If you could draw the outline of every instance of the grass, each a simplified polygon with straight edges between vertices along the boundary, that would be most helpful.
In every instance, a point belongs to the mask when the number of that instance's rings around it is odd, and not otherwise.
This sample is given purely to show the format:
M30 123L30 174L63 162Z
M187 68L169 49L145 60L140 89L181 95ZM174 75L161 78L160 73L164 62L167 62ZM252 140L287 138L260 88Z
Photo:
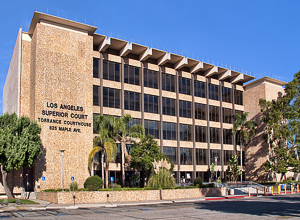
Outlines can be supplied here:
M19 199L19 201L25 204L40 204L35 202L34 201L22 199ZM4 200L5 200L9 203L16 203L16 201L17 199L0 199L0 203L4 202Z

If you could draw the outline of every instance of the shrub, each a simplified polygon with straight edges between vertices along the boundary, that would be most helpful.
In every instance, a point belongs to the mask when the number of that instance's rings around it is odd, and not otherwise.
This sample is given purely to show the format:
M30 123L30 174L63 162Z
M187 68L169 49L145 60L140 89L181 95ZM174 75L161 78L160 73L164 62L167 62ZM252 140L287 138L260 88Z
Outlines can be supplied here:
M198 188L195 186L191 185L189 186L187 187L189 188ZM197 185L198 185L198 184L197 183Z
M101 177L97 176L90 176L92 177L88 177L85 181L84 184L84 188L89 190L90 191L96 191L100 189L103 185L103 181Z
M74 186L74 191L78 189L78 185L76 181L72 181L69 185L70 192L71 191L73 191L73 184Z
M164 168L160 168L157 174L152 174L149 179L148 184L147 184L149 188L156 189L161 189L166 187L171 188L175 188L176 186L175 179L169 170L168 170Z
M197 186L197 183L200 187L201 186L203 182L201 178L200 177L196 177L194 181L194 186Z
M176 189L185 189L187 187L181 186L177 186Z

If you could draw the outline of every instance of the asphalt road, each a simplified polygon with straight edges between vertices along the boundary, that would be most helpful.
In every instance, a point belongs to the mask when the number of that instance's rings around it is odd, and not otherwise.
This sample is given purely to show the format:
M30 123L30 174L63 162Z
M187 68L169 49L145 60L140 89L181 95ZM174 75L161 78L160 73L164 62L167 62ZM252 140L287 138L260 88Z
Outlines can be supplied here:
M105 208L94 208L71 210L62 209L41 211L13 211L0 213L0 219L5 218L18 218L35 220L36 219L112 219L120 219L124 220L129 219L211 219L292 219L290 218L300 219L300 194L291 194L289 195L258 197L238 199L227 199L210 201L206 201L194 203L180 203L139 206L129 206Z

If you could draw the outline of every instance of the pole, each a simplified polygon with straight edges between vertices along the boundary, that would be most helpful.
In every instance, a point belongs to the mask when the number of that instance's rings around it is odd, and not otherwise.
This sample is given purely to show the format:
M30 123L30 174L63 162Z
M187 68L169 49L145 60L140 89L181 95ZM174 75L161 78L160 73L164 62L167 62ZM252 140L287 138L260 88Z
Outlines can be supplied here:
M64 151L66 150L60 150L62 157L62 191L64 191L64 179L63 166L63 159Z
M264 195L266 195L266 187L264 187Z
M293 185L291 185L291 193L293 193Z
M44 191L45 185L45 181L43 181L43 195L44 205L44 209L45 207L45 198Z
M284 185L285 195L286 193L286 184L284 184Z
M281 194L281 190L280 192L281 188L280 190L280 183L278 186L278 195Z
M297 184L297 193L299 193L299 184Z
M241 168L241 184L242 182L242 170L243 172L242 165L242 143L241 141L240 147L241 149L240 150L240 154Z
M258 197L258 187L256 187L256 193Z
M74 180L72 186L73 184L73 202L75 208L75 198L74 185Z
M251 197L250 191L250 187L249 186L248 191L249 197Z
M112 206L113 204L113 180L111 178L111 183L112 197Z
M273 196L273 186L271 186L271 193Z

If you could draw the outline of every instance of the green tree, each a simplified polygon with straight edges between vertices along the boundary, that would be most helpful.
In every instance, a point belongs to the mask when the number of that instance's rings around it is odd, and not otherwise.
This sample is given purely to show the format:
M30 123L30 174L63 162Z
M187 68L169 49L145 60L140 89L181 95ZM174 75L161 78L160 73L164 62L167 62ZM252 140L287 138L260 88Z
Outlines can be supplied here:
M247 121L248 113L249 112L244 112L246 113L238 114L239 113L234 114L235 118L234 126L232 130L233 135L239 135L240 147L240 153L241 167L242 165L242 152L244 143L248 143L250 139L250 131L252 131L254 135L257 124L255 121ZM242 180L242 173L241 175L241 182Z
M171 165L171 172L173 171L174 165L172 161L166 156L164 154L160 153L160 147L154 139L153 135L149 135L141 138L142 139L138 142L134 142L134 147L131 151L131 161L130 166L133 168L142 170L144 175L144 180L145 186L149 176L153 170L154 166L153 165L154 160L159 161L157 160L166 159Z
M231 156L233 157L229 160L229 165L227 169L227 172L229 177L231 181L236 181L238 177L238 176L242 174L242 170L240 166L238 166L238 158L236 154L235 156Z
M12 192L8 186L6 178L7 178L7 173L14 169L29 167L33 166L38 156L42 154L40 134L41 130L40 126L35 122L31 122L27 116L21 116L19 119L15 113L11 114L4 113L0 118L0 158L2 177L3 184L5 192L8 198L13 198Z

